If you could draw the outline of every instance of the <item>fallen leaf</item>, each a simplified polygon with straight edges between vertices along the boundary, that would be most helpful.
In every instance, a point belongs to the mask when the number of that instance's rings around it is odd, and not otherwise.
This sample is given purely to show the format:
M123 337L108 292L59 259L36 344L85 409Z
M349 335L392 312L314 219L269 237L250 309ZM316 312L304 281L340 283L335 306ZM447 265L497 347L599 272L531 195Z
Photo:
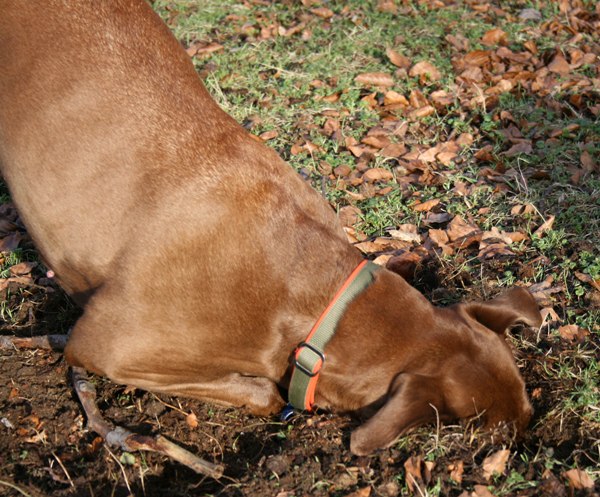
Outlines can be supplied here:
M38 263L32 262L21 262L21 263L14 265L10 267L10 272L12 275L19 276L26 275L31 273L32 269L36 267Z
M486 486L480 485L475 485L474 487L474 491L472 492L471 497L496 497L491 493Z
M404 466L406 474L405 479L409 491L414 492L416 486L418 489L423 484L423 480L421 471L422 459L419 455L412 455L404 462Z
M562 475L569 483L569 485L576 489L590 489L594 487L594 480L583 470L575 468L562 473Z
M460 460L447 466L450 473L450 477L455 483L461 484L462 480L462 476L464 471L464 464L462 460Z
M45 443L48 437L45 431L46 430L43 430L38 432L34 435L23 440L26 442L29 443Z
M576 272L573 273L578 280L589 284L599 291L600 291L600 279L596 280L593 279L590 275L576 271Z
M532 144L530 140L523 140L509 148L507 151L500 153L507 157L512 157L516 156L520 154L531 154L533 150Z
M391 75L387 73L379 72L373 72L369 73L363 73L356 76L354 80L357 83L368 86L390 87L394 85L394 81Z
M275 130L271 130L269 131L264 132L258 136L264 141L267 141L272 139L278 136L278 132Z
M452 220L448 226L447 231L448 236L450 241L455 241L459 239L465 238L475 233L480 233L481 231L478 226L472 224L466 221L460 216L455 216Z
M567 75L571 71L571 67L564 57L559 53L558 53L548 65L548 70L552 72L556 73L560 75Z
M192 412L190 412L186 417L186 422L189 427L193 428L197 428L199 424L197 416Z
M542 15L539 10L532 8L525 8L520 11L518 15L519 18L525 20L539 21L542 19Z
M536 230L533 234L539 237L544 233L551 230L555 219L555 215L550 215L546 221L541 225Z
M441 73L434 65L427 61L422 61L415 64L409 71L409 76L413 77L425 75L432 81L436 81L441 79Z
M388 106L393 105L399 105L405 107L409 106L409 102L405 96L397 92L391 90L384 93L384 105Z
M410 59L403 55L390 48L386 48L386 54L391 63L396 66L402 68L407 69L410 67L411 63Z
M12 252L18 247L23 237L20 233L16 232L12 232L0 240L0 253Z
M424 202L415 204L412 205L412 209L415 211L420 212L427 212L437 205L440 204L440 199L431 199Z
M552 307L546 307L542 309L541 308L540 312L542 319L542 324L548 324L545 322L551 323L560 322L562 321L556 312ZM529 289L533 296L533 292L531 292L531 286ZM534 297L535 299L535 294Z
M311 12L319 17L323 18L324 19L329 19L333 17L334 13L331 9L324 7L317 7L312 9L311 8Z
M584 342L586 338L589 334L589 331L581 328L576 325L573 324L569 325L565 325L558 328L558 332L562 338L570 342L576 342L580 343Z
M414 243L421 244L421 237L418 233L415 225L402 225L405 227L410 227L408 228L394 230L390 230L388 233L391 237L397 240ZM414 230L409 228L414 227Z
M510 451L507 449L502 449L489 456L485 458L482 464L484 478L488 479L489 481L494 474L503 474L505 470L508 459L510 455Z
M594 160L590 153L587 151L583 151L580 157L580 160L582 167L586 173L590 173L595 171L597 169L597 165L596 165Z
M363 180L367 182L384 181L388 181L393 179L393 173L385 168L371 168L366 171L363 175Z
M487 46L502 45L507 45L508 42L507 33L502 30L503 29L495 28L486 32L483 36L481 40L482 44Z
M357 223L360 218L362 212L358 207L352 206L345 206L339 209L338 216L343 226L352 226Z

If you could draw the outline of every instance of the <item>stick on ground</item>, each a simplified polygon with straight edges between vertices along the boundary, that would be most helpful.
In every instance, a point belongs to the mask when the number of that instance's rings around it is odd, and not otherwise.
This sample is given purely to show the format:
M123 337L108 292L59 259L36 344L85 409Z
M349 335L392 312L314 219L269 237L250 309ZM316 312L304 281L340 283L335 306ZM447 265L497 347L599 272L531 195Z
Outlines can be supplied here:
M217 479L221 477L224 469L222 465L216 465L200 458L183 448L168 440L160 435L154 437L135 434L120 426L114 426L103 418L96 404L96 391L94 386L89 380L85 370L77 367L72 367L72 374L73 384L88 418L88 428L102 436L108 445L114 447L119 447L123 450L130 451L144 450L161 453L175 460L201 474Z

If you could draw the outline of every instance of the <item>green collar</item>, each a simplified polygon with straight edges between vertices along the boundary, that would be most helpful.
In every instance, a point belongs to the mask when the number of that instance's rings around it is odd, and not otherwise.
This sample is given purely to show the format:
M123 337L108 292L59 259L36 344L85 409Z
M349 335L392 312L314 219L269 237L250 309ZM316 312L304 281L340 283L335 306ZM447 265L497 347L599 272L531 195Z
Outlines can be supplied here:
M289 402L295 408L301 410L312 410L317 382L321 369L325 361L324 349L333 336L342 317L348 305L372 283L374 273L379 269L378 265L365 260L356 268L338 291L330 303L315 324L305 341L300 343L294 353L294 365L288 393Z

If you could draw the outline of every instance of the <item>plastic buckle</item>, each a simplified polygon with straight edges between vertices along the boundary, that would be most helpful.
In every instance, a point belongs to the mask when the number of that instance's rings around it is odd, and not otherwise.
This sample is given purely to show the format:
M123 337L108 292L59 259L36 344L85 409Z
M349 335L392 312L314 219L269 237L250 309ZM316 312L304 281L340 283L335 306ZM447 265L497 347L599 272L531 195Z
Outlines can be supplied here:
M305 342L301 342L296 349L296 352L294 356L294 365L301 371L308 376L312 378L319 374L321 368L325 360L324 354L314 346L309 343ZM308 368L301 364L298 360L299 355L302 348L307 348L321 359L321 363L319 369L314 372L309 370Z

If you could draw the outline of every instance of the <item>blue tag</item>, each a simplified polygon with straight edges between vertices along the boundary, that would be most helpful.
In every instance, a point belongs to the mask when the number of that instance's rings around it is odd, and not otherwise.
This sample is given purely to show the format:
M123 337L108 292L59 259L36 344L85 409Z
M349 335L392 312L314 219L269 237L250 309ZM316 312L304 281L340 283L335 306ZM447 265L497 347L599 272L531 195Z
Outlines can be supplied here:
M280 419L282 422L286 422L290 420L292 417L296 415L296 411L294 407L290 404L287 404L282 410L280 414Z

